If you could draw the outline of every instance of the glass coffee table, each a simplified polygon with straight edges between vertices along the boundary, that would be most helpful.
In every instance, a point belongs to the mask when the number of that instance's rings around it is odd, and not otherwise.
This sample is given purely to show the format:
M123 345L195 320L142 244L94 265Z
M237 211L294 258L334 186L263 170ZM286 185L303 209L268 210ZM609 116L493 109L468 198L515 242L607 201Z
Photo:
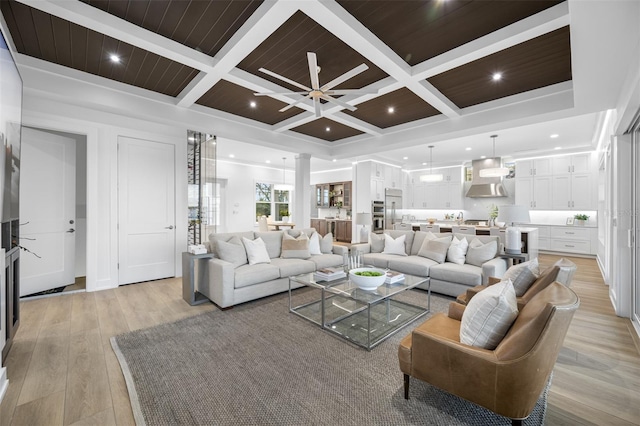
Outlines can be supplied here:
M414 276L406 274L404 280L393 284L384 284L371 291L360 289L346 278L329 281L316 281L313 272L289 277L289 311L318 325L322 328L368 350L373 348L408 324L430 312L430 299L431 295L429 278ZM292 292L292 283L301 284L317 291L304 293L305 301L295 307ZM415 291L407 292L427 282L426 307L411 303L415 298L424 297L422 292Z

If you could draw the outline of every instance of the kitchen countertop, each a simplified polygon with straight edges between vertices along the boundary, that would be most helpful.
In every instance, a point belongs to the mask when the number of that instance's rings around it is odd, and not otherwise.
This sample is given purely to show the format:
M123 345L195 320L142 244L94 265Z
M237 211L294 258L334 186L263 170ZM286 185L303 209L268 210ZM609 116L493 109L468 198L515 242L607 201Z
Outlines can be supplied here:
M478 230L501 229L500 227L494 226L494 227L474 225L465 225L463 224L459 226L470 226L468 227L474 226ZM452 223L443 223L435 222L434 225L439 225L441 229L444 228L449 229L458 224ZM519 230L522 232L532 232L537 229L536 227L526 226L518 226ZM412 222L411 225L413 227L418 227L421 225L425 225L429 222Z

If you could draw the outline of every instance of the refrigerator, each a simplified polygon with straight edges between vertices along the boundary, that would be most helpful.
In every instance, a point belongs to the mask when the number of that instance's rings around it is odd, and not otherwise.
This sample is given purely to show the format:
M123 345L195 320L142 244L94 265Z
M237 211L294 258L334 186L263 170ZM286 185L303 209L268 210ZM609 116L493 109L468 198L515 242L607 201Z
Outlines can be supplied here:
M401 223L401 219L399 210L403 209L402 208L402 190L390 188L385 188L385 196L384 209L385 213L384 224L385 229L394 229L394 223Z

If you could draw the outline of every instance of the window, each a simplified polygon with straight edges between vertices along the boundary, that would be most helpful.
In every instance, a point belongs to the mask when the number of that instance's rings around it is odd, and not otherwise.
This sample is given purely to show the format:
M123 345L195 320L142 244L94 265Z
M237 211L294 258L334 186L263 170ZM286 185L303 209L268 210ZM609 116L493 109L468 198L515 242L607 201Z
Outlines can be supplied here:
M270 184L257 182L255 187L256 189L256 220L262 216L271 216L277 221L281 221L283 216L290 216L289 207L291 196L291 191L287 190L280 190L274 189L274 185Z

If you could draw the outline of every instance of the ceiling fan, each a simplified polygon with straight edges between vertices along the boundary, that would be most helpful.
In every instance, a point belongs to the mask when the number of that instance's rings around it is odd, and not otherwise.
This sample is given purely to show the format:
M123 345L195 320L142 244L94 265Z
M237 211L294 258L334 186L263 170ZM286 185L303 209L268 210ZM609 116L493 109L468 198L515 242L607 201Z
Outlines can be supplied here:
M345 73L320 87L319 76L320 68L317 64L316 54L312 52L307 52L310 77L312 87L310 88L264 68L260 68L259 71L288 83L299 88L305 90L297 92L285 92L253 93L257 96L288 95L303 95L300 99L279 110L279 112L284 112L308 98L313 100L316 118L321 116L320 99L324 100L355 112L356 107L333 97L333 95L360 94L369 94L378 92L370 92L354 89L330 90L334 87L344 82L361 73L369 68L366 64L362 64Z

